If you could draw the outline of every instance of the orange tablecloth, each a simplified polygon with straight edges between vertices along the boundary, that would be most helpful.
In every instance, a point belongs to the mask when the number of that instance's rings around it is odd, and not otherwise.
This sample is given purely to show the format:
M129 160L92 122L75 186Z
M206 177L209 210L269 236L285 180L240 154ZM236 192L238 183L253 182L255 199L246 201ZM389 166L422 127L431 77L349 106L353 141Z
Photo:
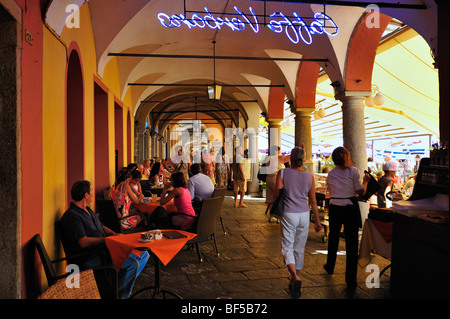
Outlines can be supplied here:
M153 202L142 204L133 204L133 206L137 208L139 211L144 212L151 214L152 214L155 209L160 205L159 201L157 202ZM172 213L177 212L177 209L173 201L172 199L170 202L162 206L166 209L167 213Z
M119 270L123 263L134 250L139 247L145 247L150 249L159 259L166 266L174 256L180 251L187 241L195 237L197 235L186 231L176 230L188 236L186 238L174 239L168 239L164 237L160 240L154 240L146 243L139 241L141 234L140 232L136 233L106 237L105 242L110 254L115 267Z

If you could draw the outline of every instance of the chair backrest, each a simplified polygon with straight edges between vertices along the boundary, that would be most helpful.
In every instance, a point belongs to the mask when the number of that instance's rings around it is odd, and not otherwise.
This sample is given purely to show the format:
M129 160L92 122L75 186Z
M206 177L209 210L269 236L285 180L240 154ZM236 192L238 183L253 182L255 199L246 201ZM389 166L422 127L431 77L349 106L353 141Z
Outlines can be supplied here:
M227 188L225 187L223 188L215 188L214 192L213 193L212 197L220 197L224 198L225 194L226 194ZM220 207L220 211L219 211L217 216L220 217L222 216L222 204Z
M96 199L96 212L99 216L101 223L115 232L120 233L121 231L121 226L117 216L117 211L115 206L113 200L104 200Z
M107 189L102 190L103 198L105 200L111 199L110 198L110 190L109 188Z
M44 245L43 244L40 234L36 234L33 238L33 242L36 249L37 250L44 268L45 273L49 287L50 286L57 282L57 275L53 267L52 261L50 259L46 249Z
M56 221L58 222L55 222L55 233L57 237L61 242L65 253L67 257L69 257L73 251L65 236L64 235L64 231L62 225L60 221ZM68 263L70 263L69 260Z
M224 197L214 197L208 198L203 199L202 206L197 225L196 232L198 236L208 236L215 233L216 226L216 222L220 212L223 203Z
M65 280L60 280L53 284L37 298L42 299L99 299L101 298L95 278L93 270L89 269L81 272L78 278L79 280L79 287L77 288L73 287L73 288L68 287Z
M148 180L144 180L142 179L141 178L140 183L142 190L145 190L150 189L150 181Z
M228 188L215 188L213 193L212 197L225 196L227 189Z

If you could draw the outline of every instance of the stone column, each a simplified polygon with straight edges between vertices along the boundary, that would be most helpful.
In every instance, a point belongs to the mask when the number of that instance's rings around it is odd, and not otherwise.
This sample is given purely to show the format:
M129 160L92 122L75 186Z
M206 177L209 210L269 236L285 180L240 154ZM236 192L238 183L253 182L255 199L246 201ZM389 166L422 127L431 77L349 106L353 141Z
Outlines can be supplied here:
M366 142L365 131L364 110L364 106L363 102L366 97L370 95L370 92L362 91L345 91L335 97L343 103L342 107L343 125L343 139L344 147L349 150L353 164L359 170L362 181L364 174L364 172L367 168L367 161ZM362 222L364 222L367 217L369 210L369 203L360 202Z
M145 157L145 141L144 134L145 128L141 126L135 125L135 162L138 163L142 163Z
M304 165L309 172L314 173L314 167L312 157L312 145L311 122L311 114L316 109L313 107L304 108L306 107L299 108L291 107L291 112L295 113L295 146L299 147L303 144L305 145L305 149L306 157L304 161Z

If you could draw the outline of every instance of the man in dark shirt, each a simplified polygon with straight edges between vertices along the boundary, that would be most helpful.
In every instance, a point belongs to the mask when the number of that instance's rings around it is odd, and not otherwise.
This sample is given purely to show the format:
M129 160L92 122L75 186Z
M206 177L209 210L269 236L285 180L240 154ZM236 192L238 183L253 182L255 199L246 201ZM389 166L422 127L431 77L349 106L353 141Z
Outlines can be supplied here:
M114 231L103 225L88 205L92 202L93 196L93 192L89 181L76 181L72 186L71 193L72 201L69 208L61 218L61 227L69 249L77 249L102 248L107 252L104 237L117 235ZM149 256L145 250L140 257L131 254L122 265L118 275L119 296L125 298L130 296L135 280L146 264ZM99 255L94 254L85 258L77 260L79 267L83 269L96 267L101 265L101 259Z

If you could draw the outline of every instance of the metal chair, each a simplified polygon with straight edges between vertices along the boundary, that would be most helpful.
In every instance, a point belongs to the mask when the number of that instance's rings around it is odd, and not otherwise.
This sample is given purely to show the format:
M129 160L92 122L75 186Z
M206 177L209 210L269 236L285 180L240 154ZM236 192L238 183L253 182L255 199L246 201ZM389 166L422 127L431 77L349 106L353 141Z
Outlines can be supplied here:
M212 197L223 197L223 199L226 193L227 189L227 188L215 188L214 192L213 193ZM220 206L220 211L218 215L218 216L220 220L221 224L224 234L225 235L227 234L223 223L222 214L222 206Z
M214 241L214 246L218 257L220 254L218 248L215 234L216 232L216 222L219 214L220 214L224 198L219 196L217 197L203 199L203 203L202 205L201 212L196 222L193 230L188 230L198 235L185 244L191 244L195 246L199 260L203 263L203 259L198 244L201 242L207 241L212 238Z
M102 224L117 233L132 233L146 231L145 225L137 225L137 227L130 229L122 229L121 224L121 219L127 218L136 214L142 214L146 215L146 213L144 212L137 211L126 216L122 217L118 217L117 210L112 200L106 200L96 199L96 211Z

